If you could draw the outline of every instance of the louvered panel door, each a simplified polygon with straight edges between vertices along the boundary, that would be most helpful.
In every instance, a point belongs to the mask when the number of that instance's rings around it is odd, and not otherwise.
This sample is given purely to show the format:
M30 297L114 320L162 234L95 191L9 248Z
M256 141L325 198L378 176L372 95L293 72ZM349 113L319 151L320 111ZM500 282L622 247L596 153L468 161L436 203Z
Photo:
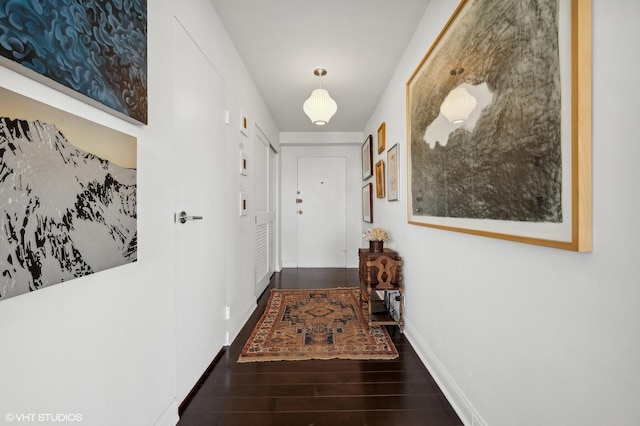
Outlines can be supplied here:
M258 298L268 285L270 277L275 270L275 178L275 155L264 135L257 131L256 150L256 175L255 179L256 189L256 234L255 294Z
M269 276L271 276L276 269L276 249L275 251L276 243L276 224L275 220L269 223L268 238L268 247L269 253L268 262Z
M268 282L269 262L269 222L256 225L256 264L255 266L256 292L260 291L264 284L265 276Z

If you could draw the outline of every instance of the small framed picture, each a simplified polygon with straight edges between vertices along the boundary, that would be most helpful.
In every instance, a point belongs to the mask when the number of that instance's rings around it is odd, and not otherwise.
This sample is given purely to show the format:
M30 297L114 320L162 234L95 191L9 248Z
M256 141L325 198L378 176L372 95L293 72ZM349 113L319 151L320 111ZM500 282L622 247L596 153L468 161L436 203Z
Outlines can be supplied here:
M242 151L240 151L239 165L241 175L248 175L248 162L246 153Z
M376 163L375 170L376 195L377 198L385 198L385 169L384 160L381 159Z
M362 145L362 179L365 180L372 176L373 165L372 146L372 135L369 135Z
M398 162L398 144L396 144L387 151L388 176L388 200L393 201L398 200L398 181L399 177Z
M372 223L373 221L373 217L372 210L373 206L372 193L372 184L368 182L362 189L362 221Z
M240 216L244 216L247 215L248 208L247 201L247 194L241 191L239 199L240 205L240 209L239 210Z
M242 135L248 136L248 120L244 113L242 109L240 109L239 118L239 127L240 133L244 134Z
M378 129L377 137L378 141L378 154L381 154L385 149L385 140L386 126L385 122L382 122L382 123Z

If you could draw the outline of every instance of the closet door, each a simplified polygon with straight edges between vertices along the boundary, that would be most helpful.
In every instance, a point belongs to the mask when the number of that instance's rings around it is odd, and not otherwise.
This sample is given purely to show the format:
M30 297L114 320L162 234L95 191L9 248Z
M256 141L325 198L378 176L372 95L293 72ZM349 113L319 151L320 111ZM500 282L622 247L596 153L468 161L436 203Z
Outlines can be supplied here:
M277 233L275 208L276 204L276 154L272 149L262 132L257 131L255 180L256 184L256 241L255 292L257 298L268 286L271 275L275 272L275 249L276 245L275 241Z
M226 342L226 321L224 316L226 301L226 254L224 245L218 243L217 236L226 234L225 199L225 170L224 115L225 86L223 80L181 24L176 19L174 38L175 65L174 108L173 114L175 123L174 138L175 178L175 259L177 376L176 383L178 401L182 401ZM183 210L190 219L178 217Z

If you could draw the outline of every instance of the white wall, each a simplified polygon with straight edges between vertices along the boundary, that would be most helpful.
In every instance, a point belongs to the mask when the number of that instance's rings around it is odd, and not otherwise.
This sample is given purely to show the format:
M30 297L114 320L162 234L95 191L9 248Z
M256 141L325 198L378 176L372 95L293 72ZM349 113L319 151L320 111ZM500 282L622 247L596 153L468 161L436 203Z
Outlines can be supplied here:
M228 247L227 304L231 306L230 339L235 336L254 307L252 211L243 219L237 215L237 194L242 184L251 191L253 186L250 180L240 181L237 164L237 150L241 141L251 147L255 139L254 131L256 123L278 149L278 130L208 0L190 0L177 3L169 0L155 0L148 3L149 123L146 127L132 125L0 66L0 85L56 107L132 135L138 139L138 262L101 272L0 302L0 364L2 371L0 382L0 424L4 424L7 413L79 413L85 425L172 425L177 419L176 386L174 228L173 223L175 184L172 89L172 55L174 14L178 18L225 80L227 108L231 111L231 122L227 130L229 187L227 204L232 222L220 242ZM243 108L250 121L250 136L242 141L238 129L238 108Z
M640 62L637 45L640 35L636 19L640 14L640 4L632 0L593 0L593 253L577 253L406 224L406 182L405 84L458 3L446 0L432 0L410 45L364 133L375 133L380 121L386 121L388 146L400 141L401 202L374 201L376 225L390 229L392 240L389 246L399 250L405 261L407 336L422 355L468 424L511 425L637 425L640 417L640 308L640 264L638 258L640 235L639 147L636 123L640 110L634 96L640 92L640 81L632 75Z
M361 145L364 141L362 133L291 133L283 132L280 137L282 146L281 167L281 201L280 199L282 262L284 267L297 267L297 214L298 206L295 202L297 195L297 159L302 156L306 157L337 156L346 157L347 163L347 231L346 244L347 256L346 261L347 267L357 267L358 263L357 250L361 242L359 225L361 218L361 190L363 185L362 181L361 160Z

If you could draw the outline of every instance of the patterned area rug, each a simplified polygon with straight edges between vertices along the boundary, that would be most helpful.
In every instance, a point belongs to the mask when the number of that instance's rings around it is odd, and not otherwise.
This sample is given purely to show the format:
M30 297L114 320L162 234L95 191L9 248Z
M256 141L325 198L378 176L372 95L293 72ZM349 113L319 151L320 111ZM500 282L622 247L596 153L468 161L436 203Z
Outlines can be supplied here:
M273 289L265 311L244 347L237 362L251 362L318 359L394 359L399 356L384 326L369 327L360 300L360 288L337 288L335 289L301 290L287 290Z

